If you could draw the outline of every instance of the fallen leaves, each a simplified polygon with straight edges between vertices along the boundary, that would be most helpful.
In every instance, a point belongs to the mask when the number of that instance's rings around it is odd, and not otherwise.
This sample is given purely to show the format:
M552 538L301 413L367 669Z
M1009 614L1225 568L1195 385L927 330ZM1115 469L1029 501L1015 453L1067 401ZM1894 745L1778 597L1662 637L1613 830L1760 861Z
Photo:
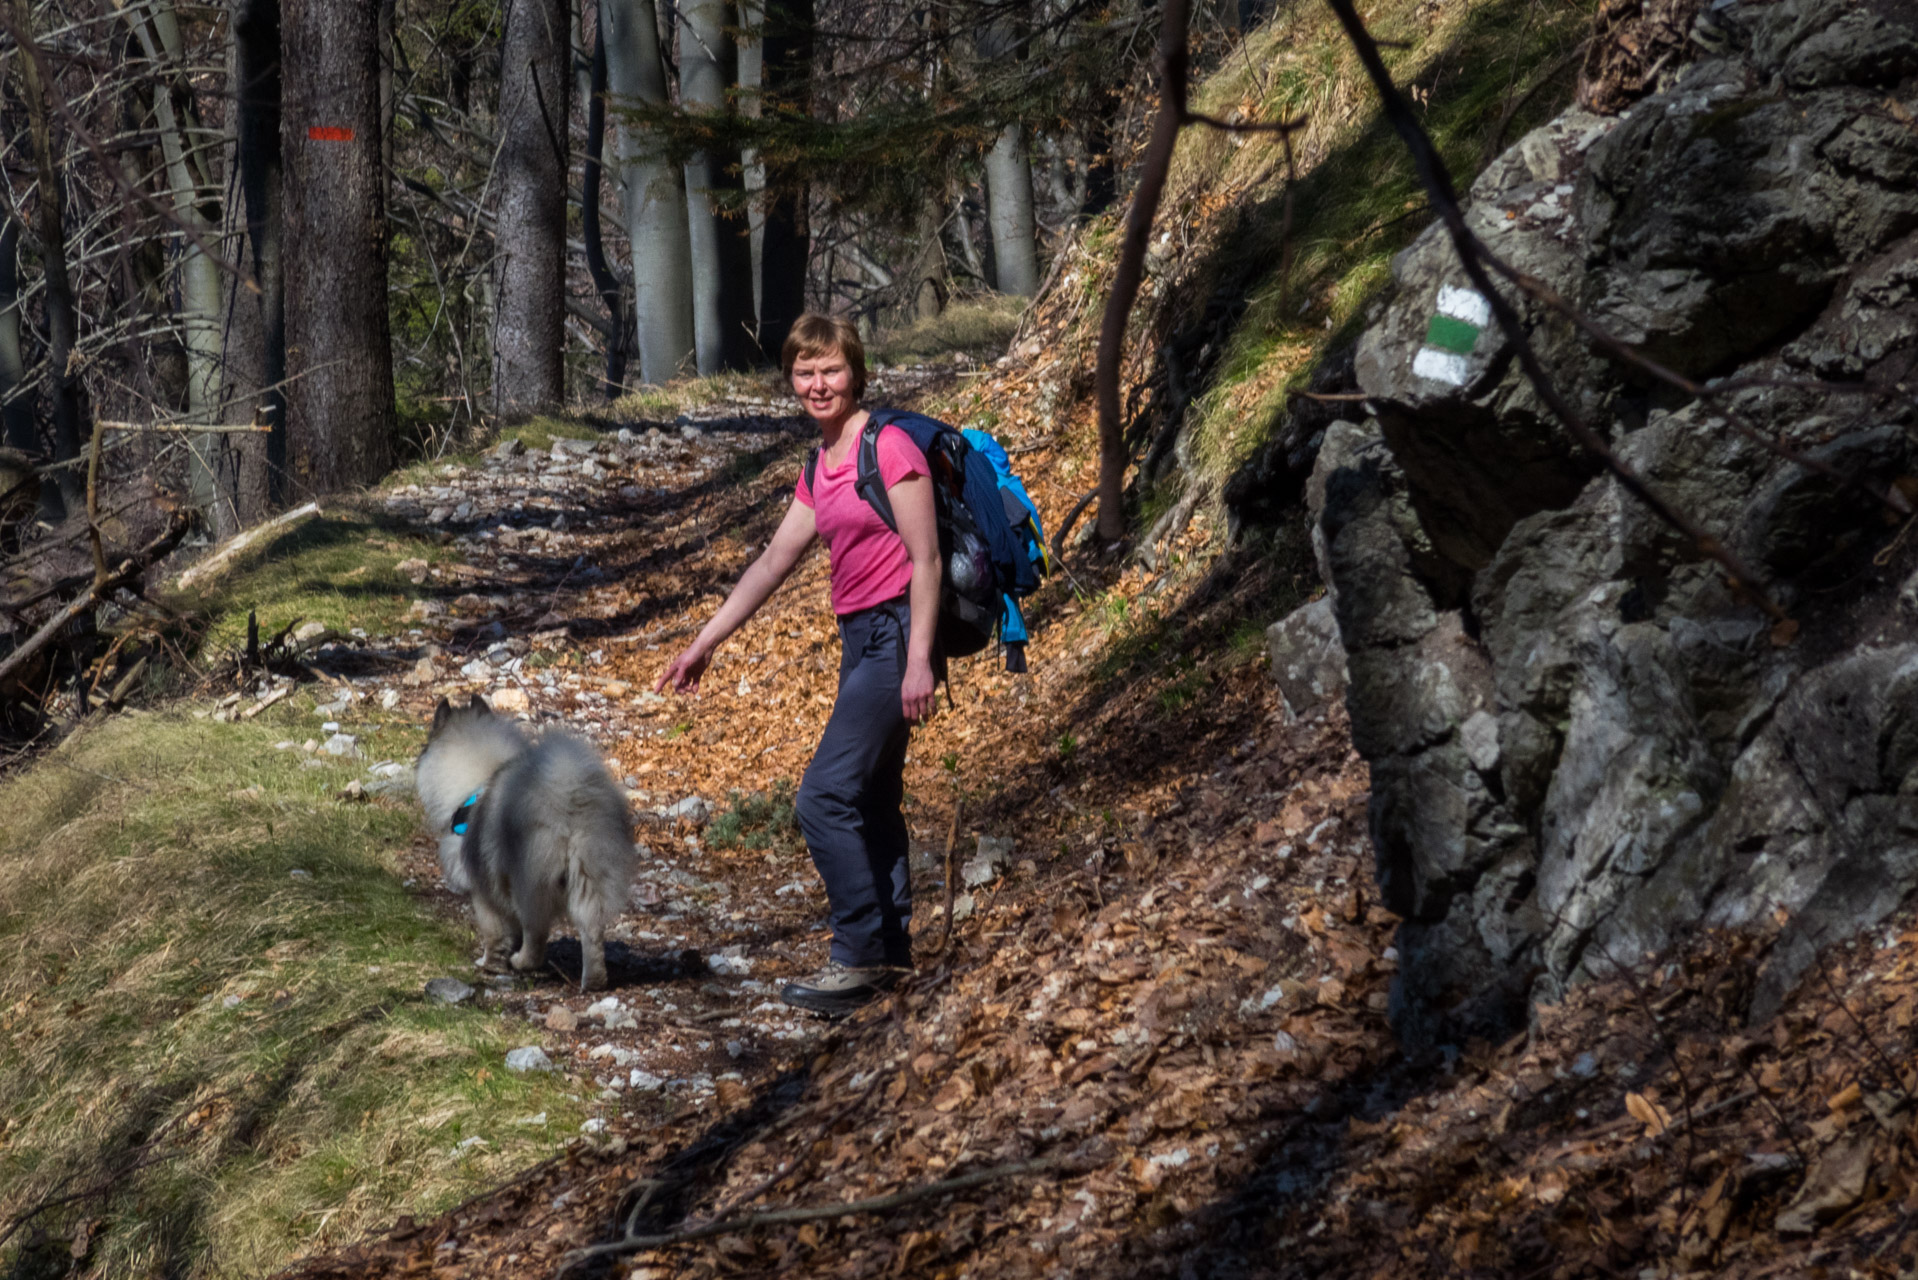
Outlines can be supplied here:
M1648 1099L1644 1094L1634 1092L1626 1094L1625 1103L1627 1112L1644 1126L1644 1137L1655 1138L1664 1134L1671 1126L1671 1116L1667 1110Z

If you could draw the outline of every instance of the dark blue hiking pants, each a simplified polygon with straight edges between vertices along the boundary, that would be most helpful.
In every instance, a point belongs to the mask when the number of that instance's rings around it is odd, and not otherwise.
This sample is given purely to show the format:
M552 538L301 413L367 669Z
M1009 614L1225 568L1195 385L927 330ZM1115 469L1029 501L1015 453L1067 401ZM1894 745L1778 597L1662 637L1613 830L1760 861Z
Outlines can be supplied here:
M842 652L837 697L822 739L801 783L796 804L798 822L828 894L833 960L854 967L910 965L909 923L911 910L908 858L909 835L902 811L904 765L909 733L900 700L910 627L908 603L902 598L839 618Z

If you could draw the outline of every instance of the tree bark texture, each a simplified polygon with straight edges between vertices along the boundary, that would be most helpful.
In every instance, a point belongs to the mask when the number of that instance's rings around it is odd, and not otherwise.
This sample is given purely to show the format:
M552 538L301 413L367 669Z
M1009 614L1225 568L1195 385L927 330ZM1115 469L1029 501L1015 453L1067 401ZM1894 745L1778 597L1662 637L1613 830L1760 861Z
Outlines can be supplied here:
M617 128L618 157L632 262L636 331L642 381L659 384L677 376L693 356L692 285L686 199L681 168L669 162L657 137L628 118ZM667 83L654 0L601 0L610 92L615 106L622 102L658 106L668 105Z
M1146 247L1186 112L1188 63L1187 37L1188 0L1165 0L1157 58L1161 82L1161 102L1126 219L1125 233L1101 325L1095 370L1100 466L1098 485L1097 535L1108 543L1120 540L1124 532L1123 487L1128 461L1119 389L1125 332L1141 281Z
M230 422L256 422L270 429L264 437L243 437L237 487L244 521L252 524L286 499L286 341L282 255L282 216L280 0L233 0L230 21L233 44L233 175L229 185L239 198L229 199L228 224L241 238L245 251L239 256L250 272L254 290L228 279L225 337L227 384L223 392Z
M1028 297L1037 293L1039 278L1031 165L1023 126L1016 122L1006 125L985 158L988 216L993 241L996 287L1003 293Z
M566 0L507 0L499 96L498 128L500 133L495 261L497 306L494 335L494 402L501 413L548 408L564 401L564 304L568 102L570 79L570 29Z
M693 273L693 308L697 371L702 375L748 368L754 363L750 230L743 208L743 180L737 155L699 150L686 163L689 238ZM736 79L736 59L726 0L685 0L680 9L679 54L681 101L688 111L716 114L732 110L726 92Z
M395 418L387 304L385 176L382 166L378 0L282 0L283 143L289 474L294 494L315 495L377 479L391 462Z
M19 300L18 257L21 225L7 213L0 211L0 433L6 446L30 454L38 452L34 418L34 397L26 384L26 365Z
M911 295L904 300L907 321L932 319L941 314L950 295L950 273L942 240L942 232L948 204L943 190L932 190L922 199L916 221L916 238L918 245L911 276Z
M78 342L77 310L68 269L63 190L54 154L48 104L37 52L23 50L19 59L29 120L29 131L37 178L36 231L44 281L48 368L53 415L55 460L66 461L79 458L84 417L83 390L72 358ZM84 481L77 466L60 470L57 490L65 510L77 509L85 503ZM17 31L31 31L29 0L12 0Z
M221 224L218 191L206 162L209 151L192 90L183 75L184 51L177 17L169 0L139 0L120 10L148 63L153 67L153 116L176 220L195 234L176 237L177 321L186 358L186 422L213 425L220 416L223 293L220 265L199 246L216 242ZM208 432L189 437L189 495L216 536L228 536L241 525L232 483L236 477L225 434Z
M758 120L762 115L761 98L764 84L763 67L765 14L763 0L739 0L739 34L735 41L738 96L738 109L747 117ZM753 314L758 318L762 309L762 257L765 214L765 167L761 161L759 148L750 146L742 149L741 160L743 184L747 198Z
M806 284L811 245L807 207L807 189L803 174L788 167L766 165L760 244L758 342L768 358L776 361L793 324L806 310ZM810 114L815 21L813 0L765 0L761 56L761 115L786 113L804 117Z
M587 267L609 316L610 328L602 390L607 398L617 397L623 386L632 335L626 312L626 290L605 255L601 199L607 119L606 104L607 82L606 42L603 29L596 34L591 55L586 100L586 149L583 170L582 201L582 233Z

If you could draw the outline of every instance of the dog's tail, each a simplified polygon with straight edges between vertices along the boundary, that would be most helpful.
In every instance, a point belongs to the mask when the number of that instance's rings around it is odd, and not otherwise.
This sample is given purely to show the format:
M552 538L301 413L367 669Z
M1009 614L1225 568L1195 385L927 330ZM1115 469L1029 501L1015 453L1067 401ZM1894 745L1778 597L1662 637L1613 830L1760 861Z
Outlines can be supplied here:
M624 910L637 868L636 854L623 803L616 812L603 805L590 806L568 830L561 861L565 868L567 911L582 935L600 936Z

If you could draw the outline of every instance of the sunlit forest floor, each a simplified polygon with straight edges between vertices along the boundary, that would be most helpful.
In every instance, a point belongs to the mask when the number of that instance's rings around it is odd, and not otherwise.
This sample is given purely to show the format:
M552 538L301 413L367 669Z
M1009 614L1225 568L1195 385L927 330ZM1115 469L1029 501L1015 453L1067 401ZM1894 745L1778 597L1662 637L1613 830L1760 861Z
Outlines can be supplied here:
M1906 1079L1918 937L1901 926L1835 955L1772 1023L1742 1025L1759 945L1721 938L1629 979L1582 989L1511 1042L1403 1056L1388 1026L1394 920L1373 898L1363 771L1337 713L1290 723L1265 672L1259 629L1310 592L1305 562L1282 533L1226 555L1201 517L1156 573L1088 544L1036 599L1030 675L1007 676L986 656L957 666L952 701L915 739L908 771L920 972L898 996L834 1026L778 1005L776 983L824 959L823 901L790 821L789 795L829 706L836 656L819 557L727 648L698 700L659 699L650 683L772 529L808 440L771 392L659 420L534 422L485 454L427 465L286 534L202 598L214 671L255 610L264 636L308 620L301 683L249 676L83 733L7 790L11 823L6 1172L26 1184L14 1272L261 1274L304 1253L300 1275L924 1275L1445 1275L1786 1274L1838 1263L1875 1276L1909 1267L1913 1120ZM615 1004L576 992L577 948L562 940L545 975L487 984L466 965L471 922L439 885L428 838L395 775L417 750L434 701L478 692L599 742L632 792L648 857L611 951ZM983 376L1017 388L1017 367L894 377L877 394L949 407ZM1015 416L1000 429L1030 475L1070 474L1058 441ZM964 873L948 938L946 876L973 858L980 835L1010 842L1004 861ZM506 1052L537 1044L554 1070L512 1073ZM424 993L447 976L480 989L454 1006ZM1049 518L1074 495L1038 485Z

